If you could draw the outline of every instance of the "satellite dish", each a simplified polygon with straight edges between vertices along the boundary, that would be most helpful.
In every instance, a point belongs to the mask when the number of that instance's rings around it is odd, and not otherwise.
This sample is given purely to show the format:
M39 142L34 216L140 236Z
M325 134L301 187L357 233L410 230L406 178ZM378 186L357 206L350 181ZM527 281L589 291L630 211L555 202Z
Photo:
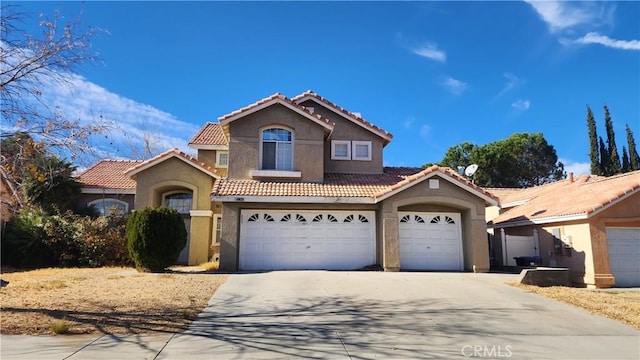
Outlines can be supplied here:
M466 168L464 172L466 176L470 177L474 175L478 168L478 165L476 164L472 164L467 167Z

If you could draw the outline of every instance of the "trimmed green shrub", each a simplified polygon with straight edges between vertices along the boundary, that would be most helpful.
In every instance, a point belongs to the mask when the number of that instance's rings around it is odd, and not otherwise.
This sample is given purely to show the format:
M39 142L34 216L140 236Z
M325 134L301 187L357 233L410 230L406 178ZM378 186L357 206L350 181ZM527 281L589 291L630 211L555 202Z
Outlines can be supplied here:
M130 215L126 228L129 253L137 268L144 271L161 272L166 268L176 263L181 250L186 246L187 234L183 219L175 209L161 207L159 208L147 208L137 211Z

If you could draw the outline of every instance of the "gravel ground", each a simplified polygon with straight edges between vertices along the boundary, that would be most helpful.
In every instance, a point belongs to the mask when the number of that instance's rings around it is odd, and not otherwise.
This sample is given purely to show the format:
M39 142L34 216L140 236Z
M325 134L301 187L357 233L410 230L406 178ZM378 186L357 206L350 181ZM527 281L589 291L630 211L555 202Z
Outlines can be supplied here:
M141 273L132 268L113 267L90 269L46 269L16 272L3 272L1 278L10 283L0 290L0 333L5 334L53 334L52 325L62 320L69 324L69 333L119 333L176 332L185 330L194 318L205 306L220 285L226 280L226 276L201 272L191 267L184 272L177 270L167 273Z
M610 318L630 325L640 330L640 292L636 289L615 289L597 290L556 286L550 287L539 287L530 285L512 284L529 292L535 293L582 308L592 313Z

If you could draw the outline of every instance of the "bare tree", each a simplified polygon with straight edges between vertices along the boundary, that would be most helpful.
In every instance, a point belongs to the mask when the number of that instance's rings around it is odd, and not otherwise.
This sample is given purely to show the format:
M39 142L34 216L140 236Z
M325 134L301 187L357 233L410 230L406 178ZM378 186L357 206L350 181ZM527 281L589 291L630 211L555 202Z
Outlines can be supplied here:
M20 30L20 26L30 19L28 15L17 11L17 6L2 5L0 17L0 90L1 94L0 115L0 134L2 139L14 138L20 134L26 134L37 143L34 147L46 151L53 151L69 157L73 160L92 151L91 136L105 132L111 126L100 117L89 119L70 119L60 109L45 96L45 91L59 85L70 86L80 66L96 62L98 55L91 51L90 40L100 30L82 28L79 16L72 21L64 24L58 12L53 13L53 19L40 14L38 21L40 32L33 34ZM20 177L16 175L15 165L26 166L27 157L9 160L3 151L0 155L0 162L3 185L16 197L20 206L25 203L20 191ZM16 156L22 156L22 152L17 152Z
M0 77L2 132L3 137L10 136L18 132L26 132L49 148L66 152L72 159L84 152L92 150L89 141L91 136L105 131L108 124L100 119L70 119L54 104L49 103L43 95L46 88L54 84L70 85L69 81L75 76L74 72L82 65L95 62L98 56L91 51L90 40L99 30L93 29L81 30L80 16L72 22L60 24L61 16L56 12L51 20L41 14L38 23L42 33L35 35L19 30L19 25L28 19L27 15L17 12L15 7L4 5L0 17L2 41L0 39Z

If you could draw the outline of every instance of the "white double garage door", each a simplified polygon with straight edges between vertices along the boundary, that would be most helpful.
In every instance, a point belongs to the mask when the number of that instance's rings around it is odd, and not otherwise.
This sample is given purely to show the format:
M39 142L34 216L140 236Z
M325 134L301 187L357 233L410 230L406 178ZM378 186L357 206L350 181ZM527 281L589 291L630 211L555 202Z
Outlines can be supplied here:
M241 217L239 248L239 269L245 270L314 269L345 270L357 269L376 263L376 228L375 211L276 210L242 210ZM439 213L400 213L399 228L401 267L405 269L426 270L462 270L462 260L460 222L459 214Z

